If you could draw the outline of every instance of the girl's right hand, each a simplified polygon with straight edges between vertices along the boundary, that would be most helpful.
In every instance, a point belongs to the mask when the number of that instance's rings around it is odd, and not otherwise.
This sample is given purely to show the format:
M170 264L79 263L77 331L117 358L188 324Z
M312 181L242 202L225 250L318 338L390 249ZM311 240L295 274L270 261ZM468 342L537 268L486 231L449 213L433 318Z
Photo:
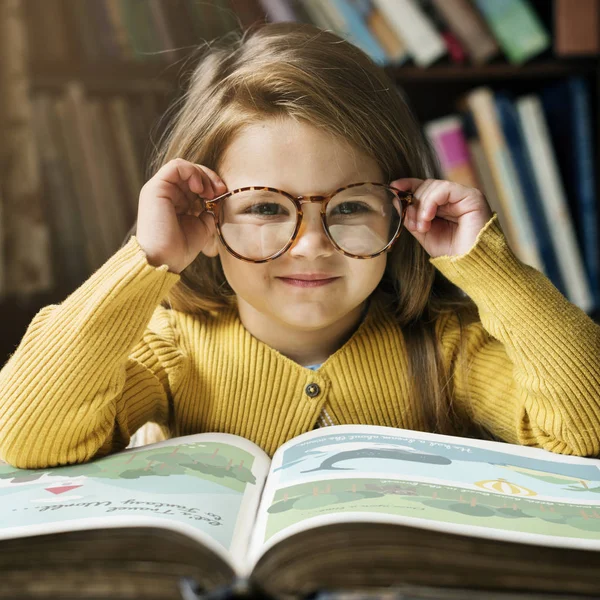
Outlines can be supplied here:
M201 198L212 199L226 192L226 185L215 172L204 166L192 163L180 158L176 158L163 165L159 170L142 188L139 198L136 239L146 254L148 262L153 266L168 265L170 271L180 273L195 259L215 233L214 218L208 213L204 212L204 204Z

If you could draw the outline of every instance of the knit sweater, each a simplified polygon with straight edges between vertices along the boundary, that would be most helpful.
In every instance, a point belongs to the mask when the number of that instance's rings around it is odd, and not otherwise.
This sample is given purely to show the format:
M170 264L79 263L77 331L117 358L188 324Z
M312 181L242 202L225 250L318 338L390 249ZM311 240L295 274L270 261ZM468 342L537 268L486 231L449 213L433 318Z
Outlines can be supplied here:
M314 371L303 367L249 334L234 308L214 317L192 315L159 306L179 277L165 266L152 267L134 237L61 304L44 307L34 318L17 349L0 373L0 456L9 463L26 469L81 462L126 447L132 433L149 420L160 424L174 436L210 431L229 432L251 439L271 455L284 442L313 428L324 406L336 424L373 424L419 430L425 429L421 411L411 395L404 338L401 329L380 302L371 302L368 314L349 340ZM600 327L567 301L542 274L520 262L510 250L494 216L484 227L468 254L430 259L434 266L475 301L481 321L466 326L464 360L458 360L459 328L457 316L447 315L434 324L446 370L454 376L455 408L503 440L568 454L593 455L600 454Z

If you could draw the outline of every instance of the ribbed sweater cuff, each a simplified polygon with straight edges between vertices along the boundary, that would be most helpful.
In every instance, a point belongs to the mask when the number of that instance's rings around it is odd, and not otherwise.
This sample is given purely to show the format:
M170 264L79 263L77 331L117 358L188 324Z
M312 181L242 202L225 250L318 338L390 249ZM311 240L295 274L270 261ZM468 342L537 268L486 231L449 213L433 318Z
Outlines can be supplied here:
M513 314L521 320L524 316L522 312L524 305L536 304L551 287L553 293L553 301L566 301L545 277L538 271L519 261L510 248L500 227L497 216L495 213L479 233L473 246L467 253L457 256L442 256L430 259L431 263L448 279L464 291L477 305L481 313L493 312L496 316Z
M155 267L148 263L147 258L136 237L132 236L128 242L103 265L85 282L62 303L63 307L66 305L79 307L92 301L96 311L101 310L104 302L114 302L116 297L127 297L127 311L132 315L150 315L171 289L180 279L180 275L169 271L167 265Z

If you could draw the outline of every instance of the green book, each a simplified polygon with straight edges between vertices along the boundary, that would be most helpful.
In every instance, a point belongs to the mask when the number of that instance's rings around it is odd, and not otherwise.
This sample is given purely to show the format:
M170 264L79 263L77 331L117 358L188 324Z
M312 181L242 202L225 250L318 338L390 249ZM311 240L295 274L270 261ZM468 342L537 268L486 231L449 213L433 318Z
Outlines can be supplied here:
M549 34L528 0L474 0L476 4L496 38L511 63L520 64L539 54L550 47L551 41Z

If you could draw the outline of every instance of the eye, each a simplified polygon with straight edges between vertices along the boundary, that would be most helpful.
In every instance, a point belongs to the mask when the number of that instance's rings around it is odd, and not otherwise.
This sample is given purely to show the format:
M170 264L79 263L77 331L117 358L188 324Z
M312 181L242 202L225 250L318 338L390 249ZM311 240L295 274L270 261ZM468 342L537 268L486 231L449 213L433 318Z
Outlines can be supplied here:
M253 214L264 216L273 216L285 214L288 214L288 211L278 203L263 203L261 204L256 204L251 206L246 209L246 213Z
M332 212L335 214L348 215L353 215L370 211L370 207L362 202L354 201L347 201L343 202L336 206Z

